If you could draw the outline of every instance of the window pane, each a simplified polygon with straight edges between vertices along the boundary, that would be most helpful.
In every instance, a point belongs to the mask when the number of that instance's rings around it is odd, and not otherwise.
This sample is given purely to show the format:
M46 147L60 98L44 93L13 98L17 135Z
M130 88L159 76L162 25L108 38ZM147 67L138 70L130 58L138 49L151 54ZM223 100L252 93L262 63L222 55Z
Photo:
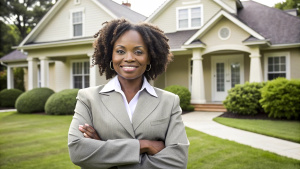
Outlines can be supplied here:
M192 19L191 25L192 27L196 27L201 26L201 19L199 18L195 18L197 19Z
M82 12L81 11L79 12L75 12L71 15L73 15L73 24L80 23L82 23Z
M82 77L80 76L74 76L73 80L74 82L74 88L78 88L81 89L82 87Z
M89 62L84 62L84 74L89 74Z
M286 62L285 57L283 56L279 58L281 59L280 60L281 64L285 64Z
M268 64L271 65L273 64L273 57L269 57L268 60Z
M74 36L82 36L82 24L74 24L73 26Z
M187 28L188 26L188 20L187 19L185 20L180 20L179 23L179 28Z
M201 11L200 7L196 8L192 8L191 11L191 18L200 18L201 16Z
M84 78L84 86L85 88L89 87L89 76L87 74Z
M232 63L231 66L231 87L235 87L236 84L240 84L240 63Z
M221 91L221 92L225 91L225 83L224 72L225 74L224 69L224 63L217 63L216 67L217 69L217 91Z
M268 67L268 71L271 72L273 72L273 65L269 65Z
M279 64L279 57L274 57L274 64Z
M188 19L188 9L183 9L179 10L179 20L186 19Z
M279 70L279 65L275 65L274 68L275 68L274 72L278 72Z

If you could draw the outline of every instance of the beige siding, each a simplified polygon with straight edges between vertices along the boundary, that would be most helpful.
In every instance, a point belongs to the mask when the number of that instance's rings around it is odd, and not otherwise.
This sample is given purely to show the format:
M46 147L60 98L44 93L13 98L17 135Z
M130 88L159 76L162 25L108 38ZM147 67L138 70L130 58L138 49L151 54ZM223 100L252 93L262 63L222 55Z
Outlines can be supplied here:
M205 43L209 47L221 45L232 45L230 44L237 45L243 45L243 43L241 43L251 35L245 31L235 24L226 18L223 17L219 22L202 37L201 36L201 41ZM229 28L231 32L231 36L226 40L221 40L219 37L219 30L223 27L227 27Z
M164 73L160 75L155 79L154 84L154 86L159 88L164 89L166 87L165 82L165 77L166 73Z
M203 24L204 24L218 12L221 8L220 6L211 0L201 0L200 3L186 4L184 4L182 3L194 1L192 0L174 0L174 2L166 9L156 18L151 22L156 25L166 32L165 33L175 32L177 31L176 20L176 8L179 7L183 7L194 6L202 4L203 6L203 14L204 20Z
M174 57L174 61L169 65L166 74L166 86L175 85L179 85L189 88L189 58L191 57L187 56L182 56L176 56Z
M101 27L103 22L112 19L112 17L110 16L92 1L82 0L80 4L79 5L75 5L73 0L68 0L68 1L60 10L49 22L42 32L40 32L36 39L35 38L34 42L41 42L54 41L66 39L70 39L72 34L71 29L71 10L84 8L84 24L83 22L84 30L84 36L93 36Z
M244 81L246 82L248 81L249 83L250 77L250 58L249 54L244 54ZM263 66L263 59L261 59L262 63Z
M296 48L298 49L291 49L290 57L291 65L291 79L300 79L300 48Z
M212 88L211 69L212 69L211 66L211 55L204 55L203 58L203 65L204 79L205 95L206 101L211 101L212 99L212 93L211 95Z

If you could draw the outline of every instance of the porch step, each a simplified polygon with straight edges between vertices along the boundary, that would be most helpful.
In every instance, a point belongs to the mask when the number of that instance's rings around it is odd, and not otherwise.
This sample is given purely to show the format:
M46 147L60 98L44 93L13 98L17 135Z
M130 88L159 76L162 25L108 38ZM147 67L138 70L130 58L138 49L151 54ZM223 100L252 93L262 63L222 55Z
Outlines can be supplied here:
M224 112L228 111L226 109L223 105L224 104L191 104L196 108L193 110L197 111L201 111L216 112Z

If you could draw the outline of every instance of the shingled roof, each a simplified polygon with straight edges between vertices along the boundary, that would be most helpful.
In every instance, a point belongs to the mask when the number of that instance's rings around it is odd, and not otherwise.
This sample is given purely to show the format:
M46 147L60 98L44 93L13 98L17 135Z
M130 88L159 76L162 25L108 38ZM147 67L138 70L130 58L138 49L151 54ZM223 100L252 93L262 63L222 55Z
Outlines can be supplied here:
M242 1L243 8L239 10L237 16L239 19L265 38L270 40L271 44L287 44L300 43L300 19L285 12L281 10L274 8L269 7L253 1Z
M15 50L13 51L8 54L4 56L0 59L1 62L18 61L26 61L27 56L23 53L18 50Z
M132 10L128 7L124 5L121 5L111 0L98 0L99 4L100 3L108 9L119 18L123 17L130 20L131 22L136 23L143 21L147 18L146 17Z
M189 30L187 31L180 31L173 33L166 33L166 35L169 39L169 44L171 49L180 49L182 45L184 45L185 42L199 30Z

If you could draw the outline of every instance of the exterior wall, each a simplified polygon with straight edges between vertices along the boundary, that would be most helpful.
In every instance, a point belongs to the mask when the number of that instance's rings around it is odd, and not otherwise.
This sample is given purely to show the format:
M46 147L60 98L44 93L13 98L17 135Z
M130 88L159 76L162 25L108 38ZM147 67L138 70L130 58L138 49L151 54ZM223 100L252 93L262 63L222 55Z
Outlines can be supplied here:
M203 37L201 37L201 41L205 43L209 47L221 45L228 45L232 44L237 45L245 45L241 42L243 41L249 37L250 35L249 33L241 29L240 27L233 23L229 20L227 18L223 17L215 26L206 33L205 33ZM219 31L222 27L226 27L230 29L231 33L230 37L226 40L221 40L219 37Z
M224 4L225 3L230 7L236 11L237 9L236 4L236 0L223 0Z
M24 86L26 92L28 89L28 68L24 68Z
M101 9L101 8L91 1L83 0L81 2L79 5L75 5L73 0L68 0L68 1L60 10L50 21L44 29L43 27L43 31L38 34L37 38L33 41L36 42L43 42L61 40L66 39L70 39L72 34L71 29L71 14L70 10L84 8L84 21L83 25L84 29L83 28L84 32L83 31L84 36L93 36L102 26L101 24L105 21L113 19L113 18Z
M166 74L166 83L165 85L166 87L172 85L179 85L189 88L189 58L191 58L191 56L184 55L174 56L174 61L169 64Z
M165 79L166 73L164 73L160 75L155 79L154 84L154 86L158 88L163 89L167 86L165 84Z
M212 75L211 68L212 70L211 65L211 55L204 55L203 58L203 66L204 78L205 94L206 101L208 101L208 102L212 100L212 82L211 75L212 77L211 73Z
M184 4L183 3L187 2L191 2L194 0L174 0L174 2L166 9L156 18L150 23L152 23L160 28L166 32L164 33L176 32L176 19L177 21L176 14L176 8L178 7L193 6L202 4L203 6L203 18L204 16L203 24L204 24L218 12L221 8L220 6L211 0L202 0L198 3Z
M248 82L247 81L249 82L250 78L250 58L249 54L244 54L244 82ZM261 61L262 61L264 60L262 58ZM262 66L263 64L263 62L262 62Z

